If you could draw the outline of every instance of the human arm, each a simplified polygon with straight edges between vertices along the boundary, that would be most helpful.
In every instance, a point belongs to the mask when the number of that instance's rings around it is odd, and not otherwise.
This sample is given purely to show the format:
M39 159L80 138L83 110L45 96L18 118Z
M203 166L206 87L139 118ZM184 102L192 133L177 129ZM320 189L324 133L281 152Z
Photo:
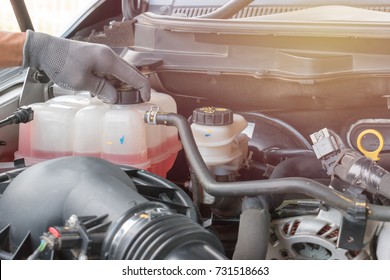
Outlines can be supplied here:
M0 31L0 67L6 67L21 66L23 59L23 49L25 41L26 35L25 33L19 33Z
M24 67L34 67L44 71L53 82L64 88L74 90L83 90L91 92L92 95L96 96L106 102L114 104L117 100L117 92L113 85L104 78L105 76L114 77L121 82L139 90L143 101L149 101L150 97L150 85L148 79L143 75L133 66L123 60L108 47L104 45L87 43L51 36L43 33L35 32L29 30L25 33L14 33L10 35L5 34L3 39L5 52L1 55L1 59L4 59L4 66L14 66L21 65ZM0 52L3 53L3 45L1 45ZM94 73L100 74L99 78ZM22 42L22 48L19 47ZM22 63L20 60L22 54Z

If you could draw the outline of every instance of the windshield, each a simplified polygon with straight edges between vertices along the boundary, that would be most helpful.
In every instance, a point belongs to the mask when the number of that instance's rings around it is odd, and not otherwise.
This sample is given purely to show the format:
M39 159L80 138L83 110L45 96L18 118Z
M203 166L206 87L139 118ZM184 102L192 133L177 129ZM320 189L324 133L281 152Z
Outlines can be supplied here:
M91 6L99 0L85 0L81 1L77 0L69 0L65 1L61 0L25 0L26 5L30 15L35 31L43 32L54 35L62 35L67 28L73 22ZM11 4L9 0L0 0L0 30L7 31L20 31L20 29L13 11Z

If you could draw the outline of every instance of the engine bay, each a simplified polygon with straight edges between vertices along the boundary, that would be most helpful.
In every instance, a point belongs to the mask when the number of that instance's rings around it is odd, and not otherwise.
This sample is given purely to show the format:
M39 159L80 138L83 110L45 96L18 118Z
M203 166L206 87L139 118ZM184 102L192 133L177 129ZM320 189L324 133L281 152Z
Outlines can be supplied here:
M0 259L104 259L108 260L145 259L189 260L193 259L274 260L390 260L390 120L389 116L390 62L389 6L378 1L378 8L369 9L363 5L306 6L302 4L287 8L268 9L254 0L233 9L227 4L240 1L223 1L214 7L209 4L149 0L149 6L137 6L134 1L122 1L123 21L111 23L111 27L92 33L90 27L71 32L74 39L93 42L98 37L118 52L124 60L136 66L149 80L153 88L150 102L141 102L135 96L117 104L107 104L85 92L73 92L54 85L37 69L4 69L0 74ZM127 31L126 46L111 45L110 32ZM117 91L122 95L134 96L137 92ZM230 17L221 19L220 9Z

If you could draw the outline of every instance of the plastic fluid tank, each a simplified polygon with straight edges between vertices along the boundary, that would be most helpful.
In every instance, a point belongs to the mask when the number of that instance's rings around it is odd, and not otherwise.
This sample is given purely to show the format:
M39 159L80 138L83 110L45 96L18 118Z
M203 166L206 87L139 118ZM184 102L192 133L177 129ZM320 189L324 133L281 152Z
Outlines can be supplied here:
M231 110L223 108L205 107L194 110L192 120L191 128L196 142L203 159L208 167L213 171L215 175L226 175L233 171L237 171L242 166L243 162L247 155L247 143L249 139L247 136L241 133L247 126L247 121L241 115L233 114Z
M31 131L31 156L36 158L47 159L55 157L72 155L73 146L72 142L73 118L77 110L76 108L70 106L58 104L52 104L39 109L39 113L34 115L35 121Z
M31 135L34 124L33 120L32 122L25 123L21 123L19 126L19 136L18 147L18 151L15 152L15 157L16 159L21 158L25 158L28 164L36 163L37 162L32 162L31 157L31 141L32 143ZM36 103L29 106L35 111L39 110L40 107L44 107L46 103Z
M95 99L95 103L80 109L75 115L73 122L73 154L83 156L102 157L102 149L103 123L104 114L111 108L107 105Z
M111 109L104 114L103 123L103 138L102 157L113 162L124 164L129 163L133 166L141 168L147 168L150 164L147 155L147 150L145 125L141 114L138 110L136 105L113 105Z
M176 130L163 126L151 126L144 123L143 118L144 112L150 110L151 106L158 107L163 111L176 112L176 104L172 97L152 90L152 97L150 102L133 104L118 104L112 105L106 104L97 99L83 96L64 96L56 97L44 103L33 104L34 114L34 120L28 124L20 126L19 143L19 149L15 154L15 158L25 158L27 164L33 164L51 158L70 155L80 155L104 158L115 163L132 166L148 170L164 177L172 166L181 147Z
M157 94L152 94L150 102L156 104L158 104L160 111L169 112L177 112L177 108L176 103L172 97L168 95L159 93L155 93ZM165 134L166 141L163 143L162 147L163 151L168 152L171 150L177 150L178 136L178 132L176 127L170 126L169 127L165 127L167 128L161 131ZM159 127L157 126L151 126L154 127Z
M60 96L54 100L50 100L41 106L34 108L34 120L31 126L31 152L30 157L35 161L39 161L56 157L73 155L73 120L76 113L79 109L89 105L93 100L89 98L80 96Z

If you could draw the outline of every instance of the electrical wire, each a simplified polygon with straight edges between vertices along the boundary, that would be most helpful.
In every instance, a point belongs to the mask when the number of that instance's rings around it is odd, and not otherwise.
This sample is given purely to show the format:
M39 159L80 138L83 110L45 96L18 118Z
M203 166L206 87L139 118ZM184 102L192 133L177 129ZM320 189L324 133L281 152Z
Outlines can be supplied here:
M26 123L32 120L33 118L33 111L31 107L20 107L19 109L10 116L0 121L0 127L3 127L7 125L13 124Z
M41 239L40 244L36 250L26 259L29 260L37 260L42 252L45 250L48 244L47 243L45 240Z

